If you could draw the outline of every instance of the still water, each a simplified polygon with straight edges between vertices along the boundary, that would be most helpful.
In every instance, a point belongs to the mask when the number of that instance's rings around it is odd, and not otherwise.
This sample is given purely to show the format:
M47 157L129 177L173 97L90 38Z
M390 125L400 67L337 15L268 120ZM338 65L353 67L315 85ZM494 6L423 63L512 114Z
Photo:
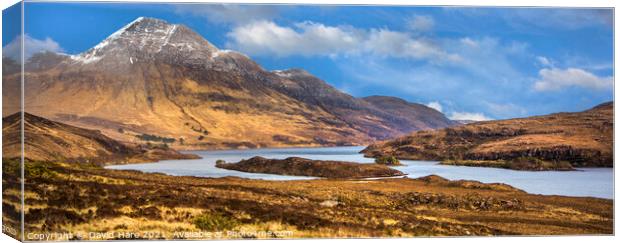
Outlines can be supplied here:
M402 160L403 166L393 167L407 174L411 178L421 177L433 174L452 180L460 179L473 180L489 183L495 182L508 184L534 194L580 196L588 196L613 199L613 168L581 168L577 171L562 172L550 171L538 172L509 170L505 169L440 165L434 161L416 161ZM188 151L187 153L198 154L203 159L193 160L170 160L151 163L106 166L110 169L137 170L145 172L157 172L174 175L209 177L217 177L234 176L253 179L276 180L289 180L316 179L312 177L294 176L288 176L242 172L222 169L215 167L215 160L222 159L228 162L236 162L256 156L277 159L282 159L293 156L321 160L328 160L349 161L363 163L373 163L374 159L362 157L358 152L365 147L329 147L325 148L289 148L267 149L236 150L200 151Z

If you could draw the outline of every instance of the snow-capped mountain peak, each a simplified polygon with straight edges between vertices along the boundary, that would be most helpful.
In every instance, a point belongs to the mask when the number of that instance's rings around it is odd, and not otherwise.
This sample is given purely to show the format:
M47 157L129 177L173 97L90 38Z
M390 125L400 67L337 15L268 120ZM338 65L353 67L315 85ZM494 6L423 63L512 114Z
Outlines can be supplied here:
M104 40L92 48L80 54L71 56L73 60L87 64L89 63L98 62L107 57L113 57L115 62L127 63L132 64L137 61L142 60L150 60L172 58L176 59L180 55L186 58L191 58L197 55L210 56L218 49L199 35L183 25L171 24L163 20L145 17L139 17L110 35Z

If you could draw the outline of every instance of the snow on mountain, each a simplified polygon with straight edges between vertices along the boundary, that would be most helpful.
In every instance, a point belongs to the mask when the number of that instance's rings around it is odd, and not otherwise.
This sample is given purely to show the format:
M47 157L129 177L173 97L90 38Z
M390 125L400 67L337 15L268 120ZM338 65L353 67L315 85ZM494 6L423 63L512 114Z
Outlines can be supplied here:
M189 59L195 59L199 57L211 56L219 50L199 35L186 27L182 25L170 24L165 21L157 19L144 17L139 17L112 34L107 38L92 48L80 54L71 56L72 60L86 64L98 62L105 58L110 58L115 62L128 63L132 64L137 61L143 60L162 59L176 59L180 58Z

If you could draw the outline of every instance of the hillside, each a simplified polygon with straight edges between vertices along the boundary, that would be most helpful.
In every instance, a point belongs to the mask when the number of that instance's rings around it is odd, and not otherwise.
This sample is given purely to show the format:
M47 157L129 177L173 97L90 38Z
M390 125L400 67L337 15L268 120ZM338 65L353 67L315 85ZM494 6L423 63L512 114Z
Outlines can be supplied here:
M424 160L438 160L453 164L476 166L486 166L493 162L499 162L498 167L511 167L511 163L536 163L540 164L549 163L567 162L576 167L592 166L613 167L613 103L608 102L582 112L562 113L516 119L480 122L432 131L419 131L407 136L370 145L362 151L366 156L373 157L384 155L393 155L401 159ZM537 170L542 168L534 167L526 168L530 165L523 165L525 169Z
M186 159L195 158L197 156L181 154L173 150L163 147L149 146L137 146L125 144L109 138L97 131L71 126L32 115L24 112L24 157L30 160L44 161L87 162L92 162L100 164L123 163L154 161L162 159ZM20 126L21 120L21 113L17 113L3 118L3 159L19 158L21 154Z
M401 136L417 130L447 127L455 124L439 112L420 105L408 104L395 109L386 109L372 100L357 98L337 90L324 81L303 70L268 71L241 53L219 49L187 27L151 18L138 18L94 47L78 55L67 55L47 52L34 55L25 65L25 106L27 112L72 125L99 130L111 138L125 142L142 143L148 140L166 141L175 148L240 148L344 145L361 144ZM19 74L7 72L3 74L3 116L17 112L19 107L10 101L19 100Z

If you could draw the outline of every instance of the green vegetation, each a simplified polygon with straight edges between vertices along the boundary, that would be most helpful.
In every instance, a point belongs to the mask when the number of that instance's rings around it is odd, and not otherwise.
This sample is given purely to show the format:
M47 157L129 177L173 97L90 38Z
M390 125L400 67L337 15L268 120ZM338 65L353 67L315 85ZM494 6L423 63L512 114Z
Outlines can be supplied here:
M149 149L169 149L169 147L166 143L162 143L154 144L150 142L147 142L146 144L146 148Z
M140 135L136 135L136 137L144 141L160 142L167 143L173 143L177 140L174 138L165 137L149 134L142 134Z
M216 165L222 165L226 163L226 161L219 159L216 161Z
M565 161L545 161L538 158L532 157L520 157L507 162L510 169L523 170L573 170L572 166L569 162Z
M20 175L21 173L20 161L19 158L15 158L9 159L3 158L2 161L2 172L3 174L16 175Z
M548 161L542 160L538 158L532 157L519 157L512 160L445 160L440 163L446 165L466 166L477 167L489 167L509 169L515 170L538 171L554 170L563 171L574 170L573 166L569 162L565 161Z
M49 168L55 164L50 162L44 163L36 162L26 159L24 162L24 174L26 178L31 178L33 177L50 179L55 177L58 174ZM13 175L21 175L20 159L2 159L2 169L4 174Z
M52 171L49 163L38 163L27 160L25 160L24 163L24 168L25 176L26 178L37 177L43 178L50 179L56 176L56 172Z
M213 231L217 231L230 230L234 228L240 224L238 221L233 218L228 217L218 213L211 213L207 214L203 214L198 216L194 218L193 222L196 227L202 230Z
M375 163L384 165L393 166L397 165L401 165L400 161L394 156L380 156L382 157L378 157L375 159Z

